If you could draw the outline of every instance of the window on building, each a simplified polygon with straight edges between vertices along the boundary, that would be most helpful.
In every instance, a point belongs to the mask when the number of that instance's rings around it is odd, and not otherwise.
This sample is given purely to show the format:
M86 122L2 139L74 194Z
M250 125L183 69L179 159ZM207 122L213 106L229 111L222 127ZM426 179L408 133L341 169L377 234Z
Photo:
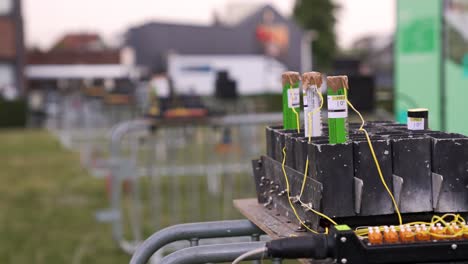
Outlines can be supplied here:
M12 64L0 63L0 98L3 98L11 100L15 98L17 95L17 90L15 86L15 70Z
M13 1L15 0L0 0L0 15L5 15L10 14L13 8Z
M8 85L11 86L13 86L15 82L14 81L14 70L13 65L10 64L0 63L0 88Z

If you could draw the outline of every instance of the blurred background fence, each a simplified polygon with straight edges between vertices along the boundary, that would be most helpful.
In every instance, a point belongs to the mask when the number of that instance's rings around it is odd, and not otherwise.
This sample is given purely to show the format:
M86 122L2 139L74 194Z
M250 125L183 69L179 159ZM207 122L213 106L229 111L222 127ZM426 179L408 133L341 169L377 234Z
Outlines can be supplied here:
M223 115L173 121L156 121L142 118L137 106L110 106L98 100L77 94L61 97L57 115L51 115L46 121L47 127L59 138L63 145L80 153L82 165L95 177L106 179L106 190L110 203L110 208L98 212L96 216L99 221L112 223L114 240L127 252L132 252L135 245L155 231L173 224L211 220L234 219L239 216L232 204L232 199L253 196L255 192L251 177L251 160L265 152L264 125L281 121L281 113Z

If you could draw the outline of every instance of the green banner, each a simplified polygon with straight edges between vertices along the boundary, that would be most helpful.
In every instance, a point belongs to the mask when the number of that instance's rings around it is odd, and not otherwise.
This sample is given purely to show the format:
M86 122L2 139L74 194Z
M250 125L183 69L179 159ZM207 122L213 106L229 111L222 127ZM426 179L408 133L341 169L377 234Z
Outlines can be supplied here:
M407 108L428 108L430 113L429 123L430 129L440 129L440 98L436 95L440 93L441 73L441 20L442 4L441 0L398 0L397 5L397 29L395 51L395 73L396 77L395 98L395 111L397 122L406 123L407 119Z
M448 131L453 132L468 134L468 115L465 114L466 110L468 95L468 0L450 0L444 2L444 19L446 42L444 61L446 108L446 122Z
M417 108L421 107L429 109L429 128L434 129L443 129L449 132L468 134L468 116L463 108L467 105L468 91L468 0L399 0L397 10L397 28L395 52L395 72L396 76L395 101L396 118L400 122L406 122L406 112L408 108Z

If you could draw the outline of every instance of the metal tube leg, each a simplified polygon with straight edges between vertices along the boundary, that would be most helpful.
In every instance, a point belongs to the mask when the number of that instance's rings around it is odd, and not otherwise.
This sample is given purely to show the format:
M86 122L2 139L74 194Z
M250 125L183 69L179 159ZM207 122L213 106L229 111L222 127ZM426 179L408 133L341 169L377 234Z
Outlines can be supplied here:
M251 237L251 241L253 242L260 241L260 234L252 234Z
M149 193L150 196L151 220L154 226L154 230L159 230L161 226L160 215L162 210L160 204L160 180L158 175L155 175L154 165L153 163L156 159L156 133L154 130L148 139L149 148L148 153L147 166L148 176L150 180L150 185L151 187Z
M121 196L122 178L121 171L122 173L121 159L122 155L121 150L121 145L123 137L130 132L147 130L150 124L150 122L143 120L132 120L134 121L123 122L114 126L111 130L111 138L110 147L112 172L111 185L111 198L110 205L117 215L116 219L112 223L112 231L114 240L116 240L121 248L126 252L133 252L134 248L133 243L125 240L123 233L123 226L121 202Z
M280 258L273 258L272 260L272 264L281 264L282 263L282 259Z
M162 264L197 264L210 263L231 262L241 255L249 251L265 247L265 242L248 242L246 243L236 243L201 246L190 248L186 248L175 252L165 257L161 261ZM259 253L259 254L248 257L245 260L259 259L264 257L264 253ZM137 264L143 264L142 262Z
M122 215L120 206L121 192L120 188L121 182L118 174L116 169L113 169L111 176L111 208L118 214L116 218L112 224L112 234L115 241L120 242L123 240L123 232ZM113 168L115 166L121 167L116 164L112 164Z
M199 239L197 238L193 238L189 240L190 244L190 247L194 247L199 246Z
M142 220L141 211L142 203L141 199L139 182L138 169L138 159L139 141L140 137L135 137L130 140L131 146L131 171L130 169L131 174L129 179L130 181L131 198L130 219L130 223L133 235L135 241L142 241Z
M252 242L256 242L260 241L260 234L252 234L251 236L251 240ZM259 264L262 262L259 260L254 260L253 259L252 264Z

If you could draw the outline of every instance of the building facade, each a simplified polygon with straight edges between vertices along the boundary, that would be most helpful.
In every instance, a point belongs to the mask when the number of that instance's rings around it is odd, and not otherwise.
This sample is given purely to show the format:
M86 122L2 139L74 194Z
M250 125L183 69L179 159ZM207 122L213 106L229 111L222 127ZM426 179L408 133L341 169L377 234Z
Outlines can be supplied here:
M301 44L304 39L304 31L292 20L281 15L272 7L267 5L256 9L252 12L233 23L217 19L213 25L205 26L199 26L180 24L173 24L154 22L134 27L128 30L126 36L126 45L132 48L135 52L136 64L147 68L150 73L156 73L167 72L167 59L170 54L191 55L264 55L275 59L283 64L290 70L301 71L302 60L301 51Z
M21 0L0 0L0 90L3 97L10 97L12 93L16 96L24 94L25 90L24 83L24 61L25 53L23 31L23 24L21 12Z
M120 50L107 47L100 36L95 33L68 33L56 42L51 49L47 51L33 50L27 52L27 65L74 65L78 64L89 65L112 64L120 64Z

